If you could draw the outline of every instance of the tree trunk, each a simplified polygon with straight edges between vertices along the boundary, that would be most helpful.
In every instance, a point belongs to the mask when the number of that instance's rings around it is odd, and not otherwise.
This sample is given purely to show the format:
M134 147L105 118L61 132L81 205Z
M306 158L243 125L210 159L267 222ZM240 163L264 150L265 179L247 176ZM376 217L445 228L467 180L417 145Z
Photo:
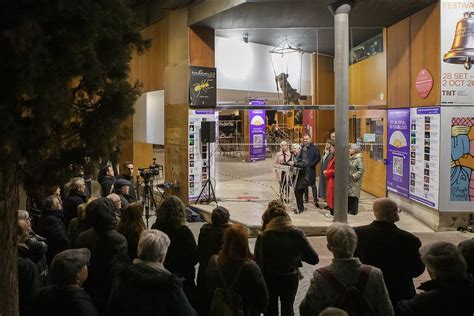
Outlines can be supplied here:
M19 197L18 193L19 181L17 174L10 164L4 164L0 170L0 315L18 315L18 276L17 245L18 240L17 225L17 212L19 204Z

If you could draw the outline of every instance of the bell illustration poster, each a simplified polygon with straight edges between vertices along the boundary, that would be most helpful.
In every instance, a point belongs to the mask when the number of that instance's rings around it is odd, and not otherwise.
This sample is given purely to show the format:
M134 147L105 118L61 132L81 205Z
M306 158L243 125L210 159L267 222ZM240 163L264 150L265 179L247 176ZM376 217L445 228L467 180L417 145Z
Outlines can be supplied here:
M441 83L441 105L474 105L474 0L441 0Z

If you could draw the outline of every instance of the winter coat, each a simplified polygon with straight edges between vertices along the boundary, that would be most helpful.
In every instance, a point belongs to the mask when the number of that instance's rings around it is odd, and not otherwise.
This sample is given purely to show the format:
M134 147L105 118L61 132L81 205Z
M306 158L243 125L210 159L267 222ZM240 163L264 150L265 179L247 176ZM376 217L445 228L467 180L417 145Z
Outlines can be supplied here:
M71 242L71 246L74 248L77 237L83 232L89 229L90 227L89 223L85 220L75 217L77 218L73 218L69 224L68 230L68 234Z
M47 261L49 265L56 254L62 251L70 248L70 242L65 225L64 226L62 211L60 210L43 210L39 224L38 233L45 238L48 247L46 255Z
M126 175L123 174L119 176L117 180L120 179L124 179L130 182L131 184L131 186L129 188L129 193L128 195L124 195L126 199L127 199L129 203L132 203L138 200L136 189L136 188L133 181L133 177Z
M355 254L365 264L371 265L381 269L393 305L395 309L398 301L412 298L416 294L413 282L413 278L417 277L423 273L425 267L420 258L419 250L421 243L417 237L410 233L400 229L394 223L379 221L373 221L371 224L364 226L354 228L358 238L358 242Z
M115 230L116 225L115 210L114 202L106 198L101 198L91 202L88 207L87 218L92 227L79 235L75 243L75 248L87 248L91 251L91 255L89 267L89 275L83 286L93 299L97 307L101 312L105 309L114 276L118 269L129 262L128 255L128 246L126 238Z
M116 182L116 178L113 176L99 176L98 179L98 183L99 181L102 191L102 195L103 197L107 197L112 192L112 188L115 182Z
M55 285L51 285L40 289L35 297L35 305L34 303L35 316L61 316L65 315L72 316L99 316L99 313L88 293L81 288L70 287L66 288L59 288Z
M35 265L30 259L19 256L18 259L18 287L19 309L21 316L25 316L36 315L36 312L33 307L33 298L35 293L39 287L39 275Z
M185 295L182 288L182 280L177 278L160 265L161 268L156 268L149 264L145 263L136 263L124 269L119 275L118 281L114 286L111 292L110 301L109 314L116 316L140 315L155 316L191 316L196 314Z
M290 161L292 156L290 151L288 150L284 152L280 150L280 151L276 153L274 164L285 164Z
M77 208L79 205L86 202L86 197L85 193L80 192L76 190L70 190L69 195L65 198L63 202L64 220L66 227L68 227L72 219L78 217Z
M335 156L333 155L331 159L330 159L324 172L327 181L326 182L326 199L327 205L329 208L334 209L334 200L335 170Z
M310 286L303 300L300 305L300 316L317 315L327 307L334 306L339 298L337 290L323 277L321 273L316 270L313 275ZM388 316L394 315L393 309L389 297L387 289L385 285L382 272L377 268L371 267L370 273L366 285L362 294L371 306L375 315ZM342 285L347 287L355 285L359 277L362 265L358 258L338 259L334 258L328 267L331 272Z
M185 225L181 225L177 228L173 228L161 226L160 224L155 222L152 227L153 229L157 229L162 231L168 235L171 241L164 263L165 268L174 274L184 278L184 290L187 295L191 294L190 292L194 291L195 285L194 278L195 280L195 266L198 261L198 255L196 242L190 229Z
M398 307L400 311L400 315L433 316L431 315L442 316L470 316L474 315L474 295L472 279L464 279L460 280L431 280L423 283L417 288L425 292L416 295L412 299L399 302Z
M265 309L268 302L268 293L263 276L257 264L252 260L243 262L238 261L227 264L220 269L220 271L226 281L226 285L232 283L237 275L239 269L241 269L238 279L233 287L234 291L241 296L243 303L244 316L249 316L260 315ZM215 289L223 287L223 283L220 279L216 262L217 256L212 256L209 261L206 274L208 285L209 294L212 298Z
M362 177L364 173L364 168L363 157L362 153L357 153L349 158L349 162L348 169L349 173L348 178L348 196L355 197L359 198L360 196Z
M308 183L307 181L306 174L308 167L308 165L307 156L302 153L304 152L302 152L297 156L293 156L292 160L294 161L294 167L300 168L299 169L297 181L295 187L295 189L304 189L308 187Z
M29 259L35 264L39 279L39 286L44 286L49 285L50 281L49 275L49 271L46 256L47 248L46 243L35 240L31 240L31 238L24 242L26 246L22 245L18 245L18 256L26 259Z
M320 198L326 199L326 194L327 186L326 188L327 182L326 177L324 174L324 172L326 168L328 163L333 156L334 155L328 152L323 155L322 160L320 167L319 185L318 192Z
M307 157L308 164L305 176L307 181L310 186L314 185L316 181L316 167L319 162L321 158L319 148L320 147L316 147L313 143L308 144L310 145L305 145L302 150L303 154Z

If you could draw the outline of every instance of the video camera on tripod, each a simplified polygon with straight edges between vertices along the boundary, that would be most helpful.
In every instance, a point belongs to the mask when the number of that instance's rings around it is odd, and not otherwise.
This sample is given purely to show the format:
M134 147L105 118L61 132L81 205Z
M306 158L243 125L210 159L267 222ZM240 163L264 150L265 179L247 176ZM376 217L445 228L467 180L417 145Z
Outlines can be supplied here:
M163 166L158 164L156 164L156 158L153 158L153 163L147 168L138 168L139 172L139 175L143 178L144 182L148 182L148 181L156 176L158 176L163 173Z

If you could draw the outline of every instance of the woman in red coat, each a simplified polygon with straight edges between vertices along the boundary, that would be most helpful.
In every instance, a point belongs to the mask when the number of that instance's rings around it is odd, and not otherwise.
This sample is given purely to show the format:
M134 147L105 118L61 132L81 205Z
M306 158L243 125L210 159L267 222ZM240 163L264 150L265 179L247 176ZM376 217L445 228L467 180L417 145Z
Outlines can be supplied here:
M327 205L330 211L331 215L334 215L334 189L335 161L335 146L334 141L332 141L328 144L330 144L329 150L332 155L332 157L327 164L325 171L324 169L324 174L326 178L327 183L326 186L326 199Z

